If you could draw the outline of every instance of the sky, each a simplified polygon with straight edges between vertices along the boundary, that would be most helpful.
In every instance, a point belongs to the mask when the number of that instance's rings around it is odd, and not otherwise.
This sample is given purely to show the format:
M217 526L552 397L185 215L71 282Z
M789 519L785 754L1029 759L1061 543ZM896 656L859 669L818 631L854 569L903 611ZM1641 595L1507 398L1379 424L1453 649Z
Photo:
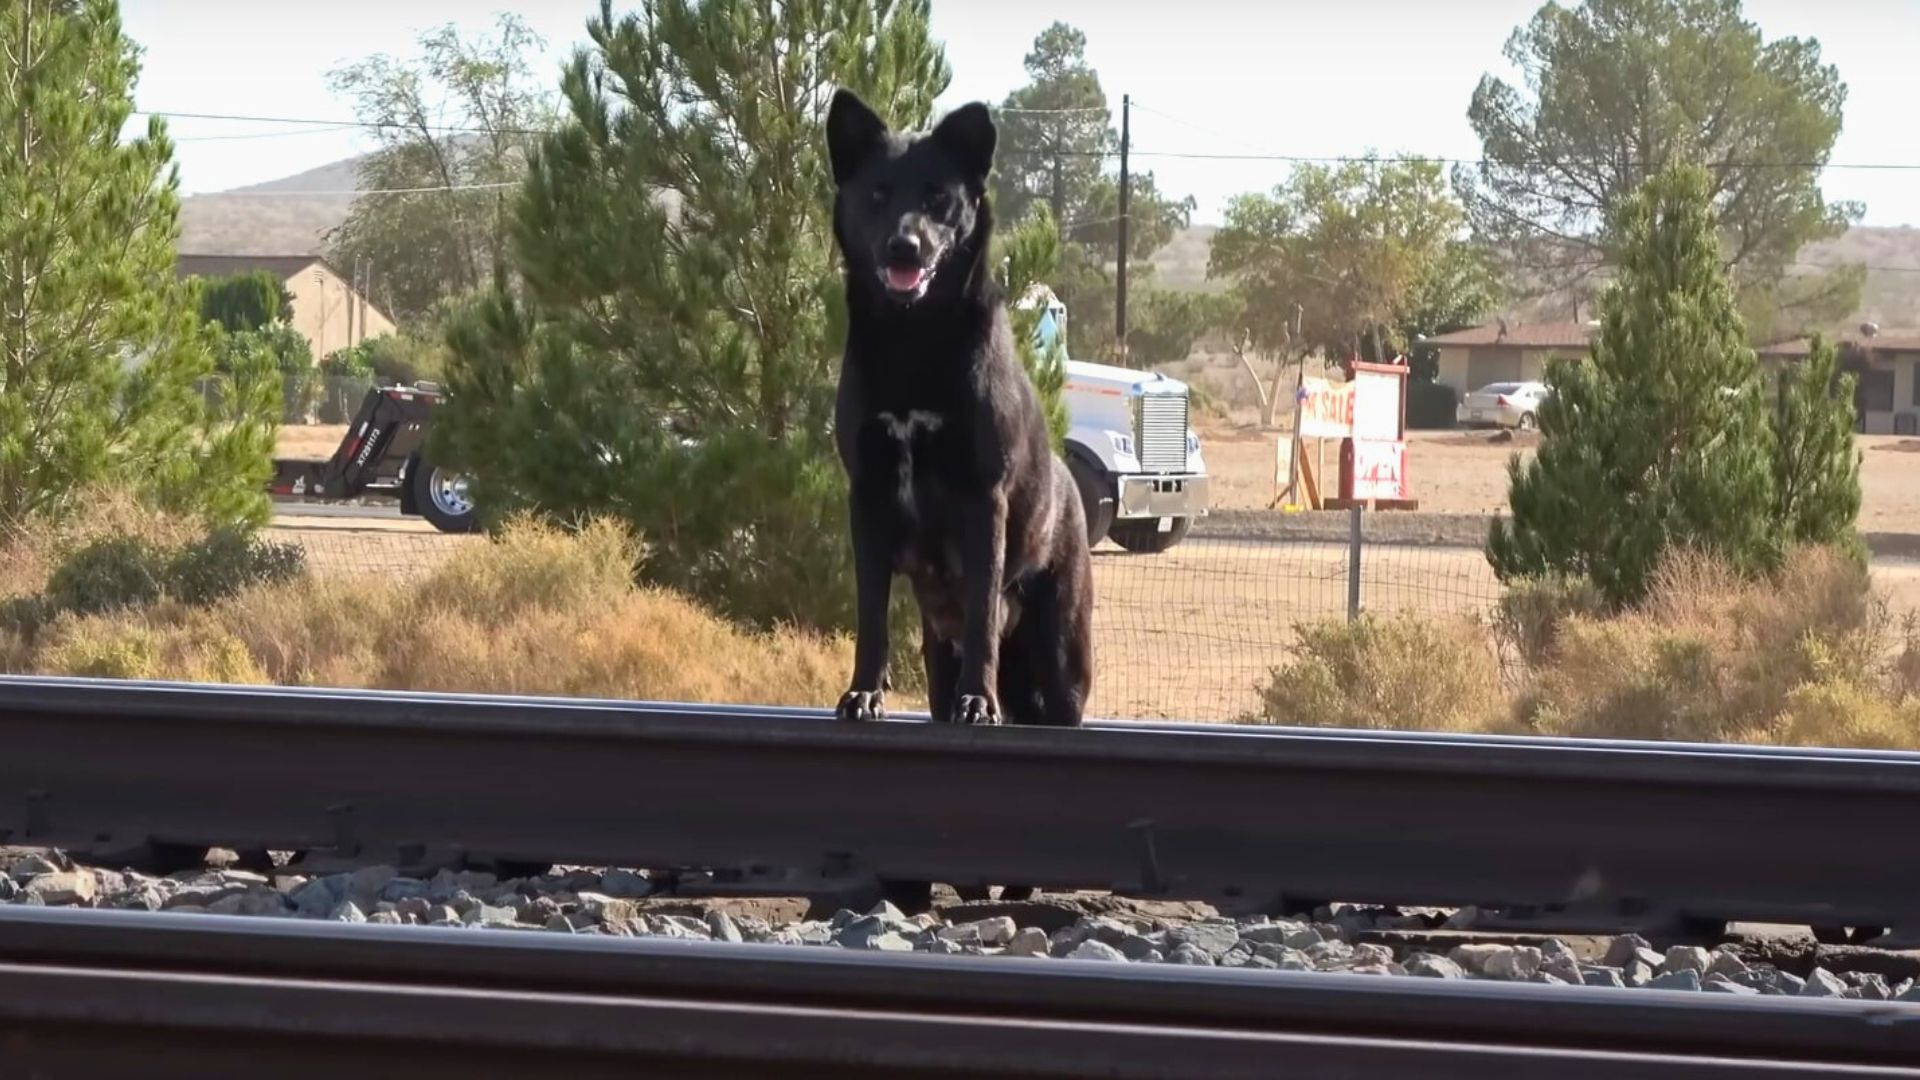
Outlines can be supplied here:
M1117 112L1123 92L1134 98L1133 146L1164 192L1196 196L1200 222L1217 222L1231 195L1273 187L1289 170L1284 162L1159 158L1160 153L1331 156L1377 152L1472 158L1480 149L1465 115L1474 86L1487 71L1510 77L1501 48L1540 0L1195 0L1147 5L1127 0L1054 0L1046 4L997 0L933 0L933 27L955 75L940 109L976 99L996 102L1025 80L1021 61L1036 34L1055 18L1076 25L1088 35L1088 56ZM339 0L321 5L232 0L121 0L125 29L146 50L135 104L147 111L350 121L350 109L327 88L330 69L373 53L411 55L420 32L445 23L483 31L503 5L463 0ZM1834 164L1920 163L1920 72L1911 51L1920 38L1920 0L1745 0L1744 11L1768 36L1815 36L1849 88L1842 134L1831 156ZM176 118L170 121L185 193L217 191L285 177L371 148L363 131L279 123ZM1828 168L1822 182L1828 199L1865 202L1865 225L1920 225L1920 171ZM523 0L511 7L548 41L548 53L534 68L556 74L598 8L597 0Z

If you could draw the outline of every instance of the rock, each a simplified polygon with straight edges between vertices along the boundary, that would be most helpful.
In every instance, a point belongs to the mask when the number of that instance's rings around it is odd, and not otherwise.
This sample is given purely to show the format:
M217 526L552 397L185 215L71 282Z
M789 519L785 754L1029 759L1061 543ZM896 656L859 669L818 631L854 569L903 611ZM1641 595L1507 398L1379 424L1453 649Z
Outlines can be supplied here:
M999 916L960 924L961 926L973 928L980 944L986 947L1002 947L1008 944L1020 930L1011 917Z
M442 925L460 922L460 914L449 905L443 904L431 905L427 912L421 917L421 921L431 925Z
M377 895L382 899L395 902L415 898L430 899L430 887L428 882L416 878L406 877L395 877L386 883Z
M1220 917L1218 910L1207 903L1133 898L1100 894L1049 895L1032 900L1018 901L988 900L945 903L937 902L934 909L949 922L958 923L1002 916L1011 917L1019 927L1036 926L1051 935L1086 918L1103 918L1135 924L1142 930L1158 925L1187 924Z
M298 914L312 918L325 918L332 909L353 892L351 875L342 873L309 880L289 895Z
M1920 982L1902 991L1896 998L1897 1001L1906 1002L1920 1002Z
M1281 921L1244 927L1239 932L1239 940L1257 944L1270 944L1287 945L1290 937L1308 929L1304 923ZM1316 943L1320 937L1316 932L1314 938Z
M1442 929L1457 930L1465 930L1472 929L1480 916L1479 908L1472 906L1467 906L1459 909L1445 919L1442 923Z
M1316 970L1334 970L1350 962L1354 954L1353 948L1342 941L1333 940L1320 943L1302 952L1312 962Z
M398 876L394 867L381 865L360 868L352 872L349 877L347 892L356 898L365 897L369 900L379 897L388 884Z
M1565 980L1540 969L1523 981L1530 983L1548 985L1572 985Z
M332 921L351 923L366 923L366 916L358 906L351 900L345 900L328 913L328 919Z
M1823 967L1815 967L1806 978L1804 983L1795 996L1822 997L1845 997L1850 987L1837 976Z
M509 907L483 905L466 915L467 921L472 924L488 927L511 927L519 922L516 910Z
M1303 926L1282 940L1282 944L1294 949L1304 951L1327 939L1318 930L1308 926Z
M23 891L47 906L90 904L96 895L97 881L91 873L83 871L50 871L39 873L27 880Z
M1736 982L1729 976L1715 973L1708 976L1701 984L1701 990L1708 992L1723 993L1739 995L1758 996L1760 992L1756 989Z
M906 917L900 909L888 901L882 901L867 912L868 917L875 917L892 924L898 924L906 921Z
M376 912L365 919L369 924L386 925L402 925L402 920L396 912Z
M1089 939L1083 941L1068 954L1067 958L1077 960L1091 960L1125 963L1126 957L1117 949L1097 940Z
M1190 945L1212 957L1219 957L1240 942L1240 928L1231 922L1195 922L1190 926L1176 926L1167 931L1167 944L1176 949L1182 945Z
M1404 965L1406 971L1410 976L1450 979L1466 978L1466 972L1460 964L1451 959L1430 953L1421 952L1410 956Z
M1036 927L1029 927L1018 930L1005 947L1005 954L1011 956L1044 957L1048 955L1050 943L1046 932Z
M235 915L240 914L240 910L245 898L245 894L237 892L222 897L210 904L206 905L206 911L211 914L222 915Z
M1842 977L1851 987L1857 990L1861 1000L1882 1001L1892 1000L1895 996L1882 975L1876 972L1864 972L1856 971L1847 973Z
M965 951L962 946L950 940L929 934L923 939L914 944L916 951L937 955L959 955Z
M1650 942L1639 934L1627 933L1613 938L1602 959L1603 966L1624 969L1631 960L1639 957L1642 950L1651 951Z
M1731 981L1747 986L1767 995L1796 995L1806 981L1778 969L1770 968L1753 968L1730 976Z
M1540 949L1529 946L1503 946L1487 959L1483 972L1488 978L1511 981L1526 981L1541 971L1544 957Z
M1242 942L1237 944L1225 953L1216 958L1217 965L1224 967L1243 967L1249 965L1255 958L1257 954L1256 950L1262 947Z
M1569 950L1560 954L1545 956L1539 970L1571 985L1582 985L1585 980L1580 966Z
M712 933L704 920L682 915L654 915L646 918L646 924L652 933L657 936L689 940L711 940Z
M1691 968L1683 968L1660 974L1645 984L1645 989L1687 991L1699 991L1702 985L1699 970Z
M1190 943L1184 943L1173 947L1166 957L1166 962L1177 965L1200 966L1216 966L1217 960L1202 949Z
M1647 963L1643 958L1636 956L1629 960L1623 970L1623 979L1628 987L1643 987L1654 978L1655 968Z
M1664 956L1663 972L1668 974L1686 971L1704 975L1712 959L1706 949L1695 946L1676 945L1669 948Z
M1355 965L1382 966L1394 963L1395 957L1392 949L1386 946L1372 943L1362 943L1353 946L1350 962Z
M1706 969L1706 975L1721 975L1729 978L1747 972L1750 968L1738 955L1730 951L1722 951L1716 950L1711 956Z
M1565 943L1558 939L1550 939L1539 947L1542 954L1543 960L1551 960L1559 957L1578 962L1578 958L1572 949Z
M1457 946L1450 950L1446 957L1470 974L1481 975L1486 973L1487 966L1494 956L1511 947L1503 945L1484 943L1474 943Z
M394 905L396 913L405 921L412 922L426 921L428 913L432 906L425 896L413 896L401 900Z
M62 852L53 852L28 854L13 861L6 871L17 881L23 883L29 882L34 878L42 875L67 872L71 871L72 865Z
M716 940L733 943L742 943L745 939L740 930L731 917L725 911L710 911L705 918L711 936Z
M161 910L165 904L166 897L156 885L149 883L141 883L116 894L106 897L101 901L101 905L117 909L154 911ZM4 888L0 886L0 901L8 900Z
M1312 960L1306 953L1282 944L1263 944L1254 944L1253 953L1255 957L1269 961L1281 967L1296 970L1311 970L1313 966Z
M897 932L888 920L880 916L869 915L858 917L841 928L834 935L833 940L843 948L856 949L873 948L872 942L884 935Z
M570 913L555 913L548 918L545 924L546 929L553 932L572 933L583 933L595 931L597 924L591 917L581 910Z
M21 892L20 887L12 877L4 872L0 872L0 903L12 902Z
M912 941L898 932L890 931L868 939L864 947L870 950L880 951L911 952L914 948Z
M1147 961L1149 957L1159 957L1164 955L1155 941L1148 936L1136 934L1127 934L1115 946L1130 961Z
M1622 969L1601 965L1589 965L1580 969L1580 982L1584 985L1616 988L1623 989L1627 987Z
M623 869L612 869L603 874L598 883L599 891L616 898L634 899L649 896L656 891L652 882L645 874Z

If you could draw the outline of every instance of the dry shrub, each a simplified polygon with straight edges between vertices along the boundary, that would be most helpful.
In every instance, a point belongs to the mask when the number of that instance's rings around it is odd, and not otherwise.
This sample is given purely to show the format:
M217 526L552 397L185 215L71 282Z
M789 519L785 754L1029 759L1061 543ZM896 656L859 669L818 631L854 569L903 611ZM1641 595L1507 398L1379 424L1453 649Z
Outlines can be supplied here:
M1901 665L1917 667L1911 647L1898 654L1893 647L1893 621L1860 563L1834 551L1812 547L1795 552L1768 580L1748 580L1707 556L1677 551L1659 568L1644 604L1612 618L1578 614L1564 619L1515 709L1522 727L1541 734L1718 742L1767 742L1803 745L1889 745L1885 739L1912 744L1910 682Z
M1249 721L1300 726L1401 730L1479 731L1499 722L1502 703L1499 671L1480 625L1467 620L1437 621L1406 615L1383 619L1365 615L1355 621L1330 620L1296 626L1299 642L1294 658L1273 670L1267 683L1260 687L1260 712Z
M525 519L508 524L494 542L470 544L420 582L304 579L250 589L229 600L198 610L170 602L93 617L61 616L42 634L32 657L11 669L117 677L470 692L499 692L707 702L823 705L835 701L851 661L851 642L785 629L757 634L720 619L680 595L636 586L631 572L640 548L615 522L590 522L575 533Z
M105 487L93 489L76 502L80 510L57 521L30 519L7 526L0 533L0 599L29 596L41 593L63 558L97 541L123 538L157 548L174 549L205 534L205 526L192 518L158 511L124 490Z
M1492 628L1496 643L1512 655L1517 665L1529 669L1542 665L1551 654L1560 629L1569 618L1577 616L1596 617L1606 610L1605 598L1591 582L1583 578L1549 577L1517 580L1506 589L1494 612Z

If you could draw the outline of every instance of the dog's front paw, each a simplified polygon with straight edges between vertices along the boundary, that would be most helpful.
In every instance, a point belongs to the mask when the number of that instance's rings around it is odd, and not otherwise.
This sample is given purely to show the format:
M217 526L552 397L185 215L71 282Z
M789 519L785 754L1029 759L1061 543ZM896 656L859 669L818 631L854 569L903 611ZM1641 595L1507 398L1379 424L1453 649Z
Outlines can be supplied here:
M884 695L883 691L871 691L849 690L842 698L836 710L838 719L848 721L877 721L885 717Z
M959 697L954 710L954 723L966 725L998 725L1002 722L997 705L990 697L979 695L964 695Z

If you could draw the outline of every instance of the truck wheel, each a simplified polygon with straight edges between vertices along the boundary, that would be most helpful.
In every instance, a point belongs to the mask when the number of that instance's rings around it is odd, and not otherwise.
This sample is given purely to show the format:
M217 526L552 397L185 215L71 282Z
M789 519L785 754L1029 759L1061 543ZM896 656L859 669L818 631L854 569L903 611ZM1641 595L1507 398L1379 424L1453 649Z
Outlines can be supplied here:
M1161 553L1178 544L1188 534L1193 519L1189 517L1172 518L1172 527L1164 533L1158 530L1159 519L1153 518L1122 521L1114 523L1111 528L1111 538L1127 551L1135 553Z
M1115 511L1115 494L1112 484L1103 471L1087 464L1078 457L1070 457L1068 461L1069 469L1080 495L1087 523L1089 548L1098 545L1108 534L1113 524Z
M446 533L466 533L475 531L478 527L475 505L469 492L469 480L463 475L416 458L409 471L409 483L412 489L413 501L420 514L439 531Z

